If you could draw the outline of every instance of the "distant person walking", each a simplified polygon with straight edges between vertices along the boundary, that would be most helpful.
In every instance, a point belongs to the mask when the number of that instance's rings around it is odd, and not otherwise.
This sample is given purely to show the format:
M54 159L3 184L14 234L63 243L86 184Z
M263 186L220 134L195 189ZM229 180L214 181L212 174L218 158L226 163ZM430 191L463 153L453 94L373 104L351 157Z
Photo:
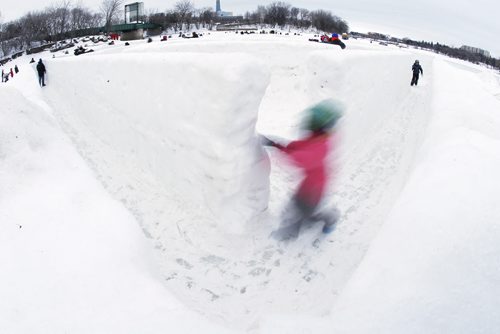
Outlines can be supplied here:
M46 86L45 83L45 77L46 69L41 59L40 59L36 67L38 73L39 83L41 87Z
M16 74L19 72L18 66L16 65L15 64L14 70Z
M419 76L421 73L423 77L423 70L418 60L415 60L415 62L412 67L412 70L413 74L411 82L411 86L416 85L418 85Z
M11 79L14 75L14 73L12 68L10 68L10 71Z

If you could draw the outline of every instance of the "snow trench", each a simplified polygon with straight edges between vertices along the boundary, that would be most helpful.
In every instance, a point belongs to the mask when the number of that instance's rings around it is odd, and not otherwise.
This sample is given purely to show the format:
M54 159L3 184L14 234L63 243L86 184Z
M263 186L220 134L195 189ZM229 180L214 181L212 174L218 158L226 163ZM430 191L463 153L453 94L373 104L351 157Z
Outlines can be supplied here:
M400 52L369 53L359 50L346 55L324 49L305 52L291 48L290 52L298 51L285 62L271 58L272 64L266 64L246 54L188 53L97 55L79 59L60 59L49 75L56 88L47 91L47 100L64 128L106 189L132 212L148 236L155 241L166 286L185 304L214 320L236 329L257 330L263 317L279 314L297 314L316 317L328 314L336 298L363 257L370 243L404 185L411 170L415 154L425 133L432 89L430 78L413 90L409 85L410 73L407 54ZM318 100L327 97L339 98L349 106L340 129L341 144L338 150L336 178L331 185L325 204L339 207L343 217L336 231L320 243L316 243L317 231L308 229L295 243L283 245L267 237L279 223L279 215L297 181L285 173L274 153L270 151L271 169L268 156L259 145L255 135L255 128L262 132L295 135L300 117L297 111ZM432 66L427 66L426 78L432 77Z

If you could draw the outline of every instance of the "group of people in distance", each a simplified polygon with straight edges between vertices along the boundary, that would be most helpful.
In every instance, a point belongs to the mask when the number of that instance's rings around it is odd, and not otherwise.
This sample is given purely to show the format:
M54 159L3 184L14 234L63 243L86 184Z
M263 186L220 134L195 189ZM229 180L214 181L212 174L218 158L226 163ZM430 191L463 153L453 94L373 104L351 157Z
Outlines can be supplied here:
M18 74L19 70L17 65L15 65L13 70L11 67L10 70L6 72L2 68L1 75L1 82L8 82L10 76L11 79L12 78L14 77L14 73Z

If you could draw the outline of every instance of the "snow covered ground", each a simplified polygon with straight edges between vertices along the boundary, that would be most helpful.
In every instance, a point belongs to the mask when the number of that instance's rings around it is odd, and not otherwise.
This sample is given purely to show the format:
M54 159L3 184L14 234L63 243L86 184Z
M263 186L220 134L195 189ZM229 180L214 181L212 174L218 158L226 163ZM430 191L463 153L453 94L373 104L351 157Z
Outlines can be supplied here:
M347 49L307 41L310 36L211 34L195 39L172 38L168 41L94 46L95 52L81 56L41 53L48 70L48 87L39 88L28 55L16 60L21 72L0 88L0 269L0 333L158 333L166 330L181 333L215 332L290 333L344 333L499 332L500 324L495 312L500 306L500 237L499 180L496 172L500 166L500 76L489 69L418 50L376 45L364 40L349 40ZM302 109L328 96L343 101L348 108L337 135L341 142L332 161L336 174L325 202L326 207L336 205L343 214L334 233L318 241L319 227L307 228L295 242L282 244L268 237L279 224L279 216L298 182L296 172L274 151L260 148L255 132L292 139L298 135ZM425 70L418 87L410 87L411 64L418 58Z

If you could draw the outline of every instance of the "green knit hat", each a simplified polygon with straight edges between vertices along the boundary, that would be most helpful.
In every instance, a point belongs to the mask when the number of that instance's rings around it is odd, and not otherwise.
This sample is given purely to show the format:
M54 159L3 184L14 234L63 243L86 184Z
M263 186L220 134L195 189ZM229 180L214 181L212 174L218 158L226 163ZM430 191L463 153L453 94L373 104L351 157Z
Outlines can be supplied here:
M331 99L326 99L307 109L306 123L305 125L306 129L314 132L319 131L327 131L334 127L337 122L342 116L345 108L341 102Z

